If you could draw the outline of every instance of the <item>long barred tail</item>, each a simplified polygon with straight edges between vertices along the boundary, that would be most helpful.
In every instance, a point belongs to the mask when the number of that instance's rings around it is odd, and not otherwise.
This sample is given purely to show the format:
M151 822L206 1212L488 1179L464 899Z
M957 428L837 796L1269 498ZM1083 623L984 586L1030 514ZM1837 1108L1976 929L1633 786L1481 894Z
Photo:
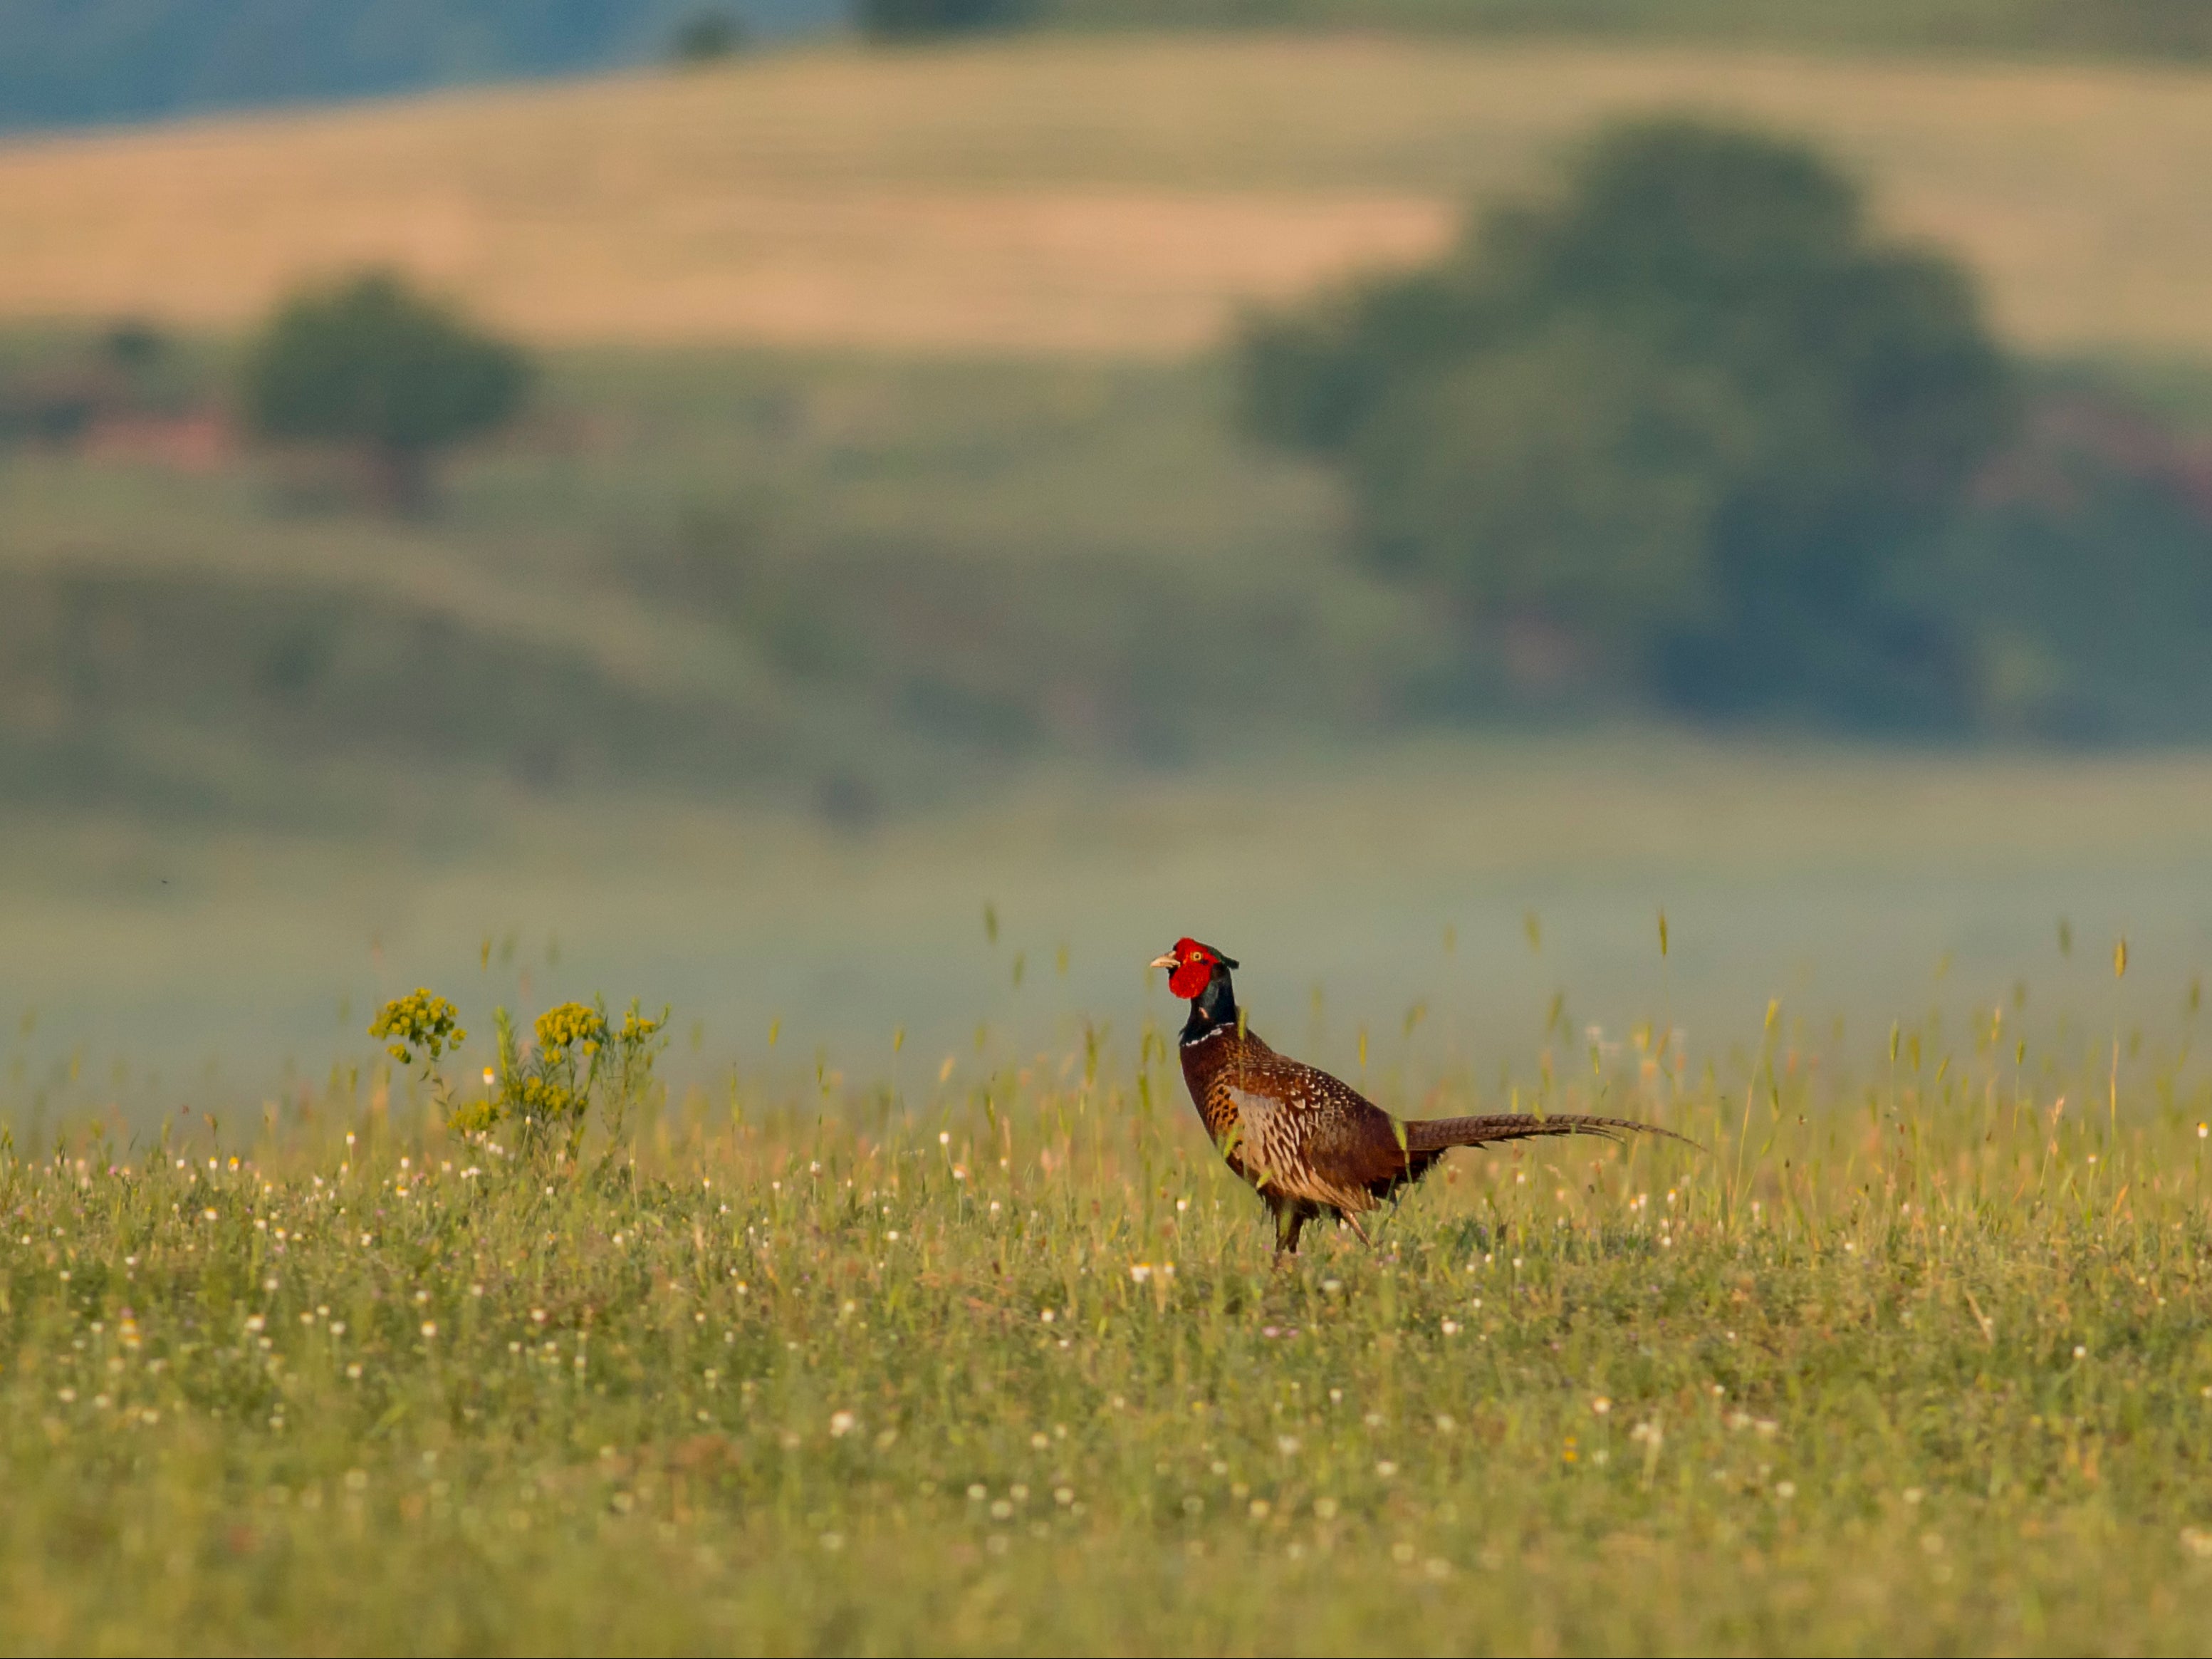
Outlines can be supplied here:
M1630 1120L1586 1115L1500 1115L1407 1121L1403 1126L1407 1152L1437 1152L1451 1147L1472 1147L1537 1137L1587 1135L1618 1141L1628 1133L1652 1134L1695 1146L1686 1138L1659 1127Z

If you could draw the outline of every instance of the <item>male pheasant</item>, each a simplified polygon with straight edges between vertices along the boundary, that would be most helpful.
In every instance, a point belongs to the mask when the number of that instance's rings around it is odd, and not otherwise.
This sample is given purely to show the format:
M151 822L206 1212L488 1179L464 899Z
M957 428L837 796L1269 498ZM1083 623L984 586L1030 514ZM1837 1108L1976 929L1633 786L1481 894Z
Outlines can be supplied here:
M1367 1242L1358 1218L1424 1176L1450 1149L1545 1136L1592 1135L1612 1139L1632 1131L1680 1139L1668 1131L1631 1120L1585 1115L1493 1115L1399 1121L1335 1077L1278 1054L1246 1027L1235 1000L1231 972L1240 964L1213 948L1186 937L1150 966L1169 970L1170 991L1193 1005L1179 1045L1186 1083L1201 1119L1231 1168L1255 1188L1275 1218L1278 1257L1294 1255L1305 1222L1332 1214Z

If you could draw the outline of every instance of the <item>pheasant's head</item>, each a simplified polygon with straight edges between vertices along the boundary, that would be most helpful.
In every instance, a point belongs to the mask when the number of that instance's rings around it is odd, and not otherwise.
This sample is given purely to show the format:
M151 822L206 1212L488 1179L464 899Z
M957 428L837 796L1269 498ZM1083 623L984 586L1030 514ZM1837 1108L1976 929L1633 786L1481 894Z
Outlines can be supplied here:
M1176 997L1194 1000L1202 995L1218 975L1225 980L1228 972L1240 964L1212 947L1187 937L1179 940L1171 951L1153 960L1149 966L1169 970L1169 988Z

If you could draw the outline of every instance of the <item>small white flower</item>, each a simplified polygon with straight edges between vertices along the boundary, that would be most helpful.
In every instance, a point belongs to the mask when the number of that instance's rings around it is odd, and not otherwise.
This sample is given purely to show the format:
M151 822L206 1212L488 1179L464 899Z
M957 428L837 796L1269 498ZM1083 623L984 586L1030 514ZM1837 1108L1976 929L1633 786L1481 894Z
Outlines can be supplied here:
M858 1425L858 1420L854 1413L848 1410L841 1410L833 1413L829 1421L829 1429L832 1437L841 1438L852 1432Z

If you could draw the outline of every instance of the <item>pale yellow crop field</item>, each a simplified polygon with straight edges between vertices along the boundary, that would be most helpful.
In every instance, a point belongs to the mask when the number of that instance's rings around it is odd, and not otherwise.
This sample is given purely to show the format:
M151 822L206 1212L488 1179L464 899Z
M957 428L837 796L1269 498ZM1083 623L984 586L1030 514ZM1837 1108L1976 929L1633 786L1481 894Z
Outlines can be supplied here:
M1928 64L1691 50L1374 39L1038 40L887 55L829 49L761 57L726 70L451 95L355 108L27 143L0 149L0 315L149 315L196 324L235 324L301 276L376 259L405 266L543 340L731 341L968 350L1177 353L1205 343L1245 304L1288 295L1354 268L1416 258L1449 235L1463 203L1531 180L1562 142L1608 113L1692 106L1808 131L1863 170L1887 222L1956 246L1986 275L2001 321L2024 342L2048 348L2212 353L2212 73L2138 68Z

